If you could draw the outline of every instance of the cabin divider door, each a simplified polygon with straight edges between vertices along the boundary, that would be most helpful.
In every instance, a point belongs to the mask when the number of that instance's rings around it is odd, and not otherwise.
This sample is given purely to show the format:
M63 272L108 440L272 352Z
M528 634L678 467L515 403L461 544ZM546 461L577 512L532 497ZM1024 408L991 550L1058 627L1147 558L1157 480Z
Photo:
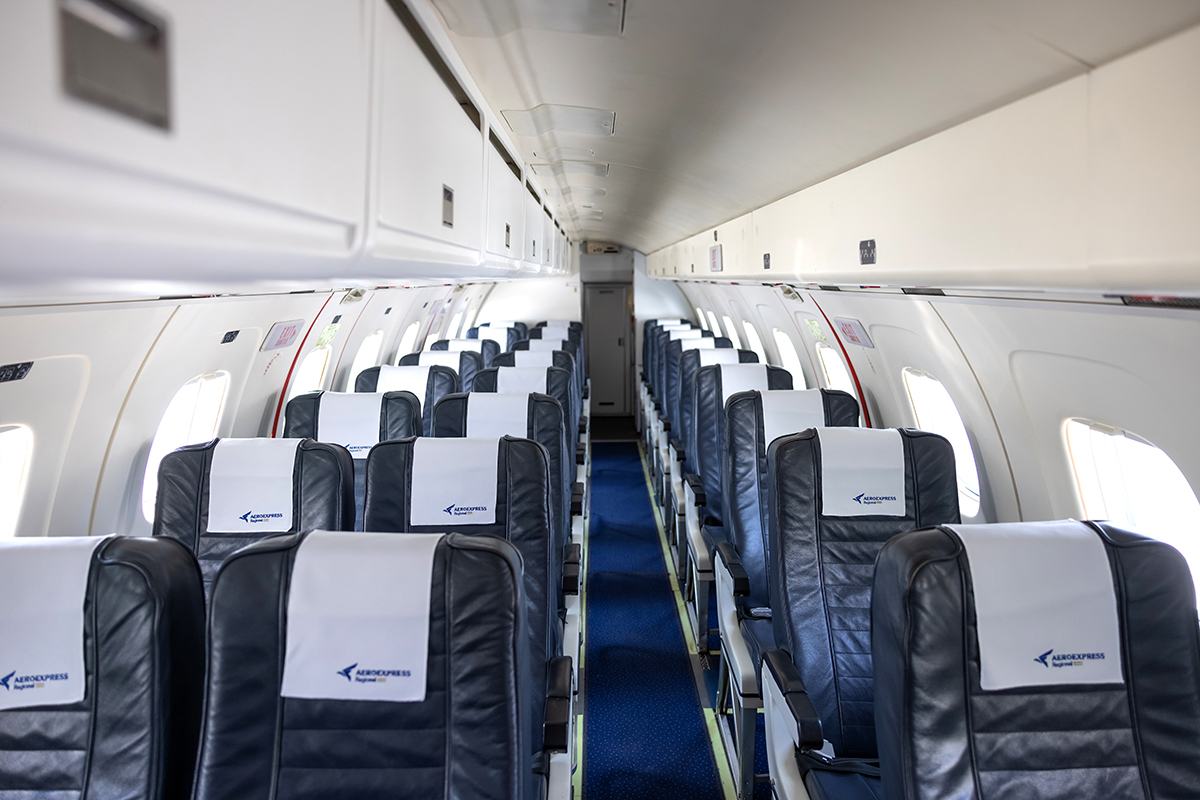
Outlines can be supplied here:
M583 313L587 374L591 381L591 413L597 416L628 415L632 413L630 394L632 383L632 325L630 312L632 285L628 283L586 284Z

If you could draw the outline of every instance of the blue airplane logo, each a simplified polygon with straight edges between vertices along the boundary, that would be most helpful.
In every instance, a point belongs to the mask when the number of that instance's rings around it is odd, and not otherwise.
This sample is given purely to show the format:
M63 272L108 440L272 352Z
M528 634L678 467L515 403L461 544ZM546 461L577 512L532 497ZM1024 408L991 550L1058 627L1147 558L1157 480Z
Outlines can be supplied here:
M353 671L357 666L357 662L340 671L339 670L337 674L341 675L346 678L348 682L352 680L351 677Z
M252 512L246 512L246 514L240 516L240 517L243 521L248 523L249 521L249 516L254 512L250 511Z
M452 513L453 510L455 506L456 505L452 503L451 505L444 509L444 513Z
M1034 659L1038 662L1049 669L1049 665L1047 661L1048 657L1053 653L1053 649L1047 651Z
M0 686L3 686L6 690L10 690L9 682L13 677L15 675L15 671L14 671L0 679Z
M854 500L860 504L864 504L862 499L865 493L863 493L853 498L853 500Z

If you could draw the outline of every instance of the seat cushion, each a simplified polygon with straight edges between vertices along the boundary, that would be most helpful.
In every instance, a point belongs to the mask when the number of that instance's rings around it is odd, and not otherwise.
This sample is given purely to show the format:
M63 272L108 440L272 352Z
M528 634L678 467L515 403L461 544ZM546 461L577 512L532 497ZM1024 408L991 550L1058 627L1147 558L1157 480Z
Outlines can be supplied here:
M756 671L761 670L762 654L776 647L772 623L772 619L742 619L739 624Z
M842 773L819 770L812 770L805 777L805 783L810 795L811 800L881 800L883 793L881 778L851 773Z

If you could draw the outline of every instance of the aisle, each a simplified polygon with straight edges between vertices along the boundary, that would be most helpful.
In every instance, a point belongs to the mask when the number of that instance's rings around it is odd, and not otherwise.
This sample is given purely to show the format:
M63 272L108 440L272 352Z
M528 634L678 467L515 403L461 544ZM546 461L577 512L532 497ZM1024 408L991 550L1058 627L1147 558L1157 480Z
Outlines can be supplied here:
M592 480L588 560L585 655L586 733L583 797L587 800L645 800L675 797L720 800L724 797L714 763L706 722L698 699L690 663L636 444L631 442L594 442L592 446Z

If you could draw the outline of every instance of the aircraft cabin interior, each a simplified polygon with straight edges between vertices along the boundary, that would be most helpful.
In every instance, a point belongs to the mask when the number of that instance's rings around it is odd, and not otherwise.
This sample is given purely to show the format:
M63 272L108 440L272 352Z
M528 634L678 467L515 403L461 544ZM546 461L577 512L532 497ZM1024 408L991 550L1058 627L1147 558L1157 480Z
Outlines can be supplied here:
M1200 0L0 0L0 800L1195 800L1200 797L1200 424Z

